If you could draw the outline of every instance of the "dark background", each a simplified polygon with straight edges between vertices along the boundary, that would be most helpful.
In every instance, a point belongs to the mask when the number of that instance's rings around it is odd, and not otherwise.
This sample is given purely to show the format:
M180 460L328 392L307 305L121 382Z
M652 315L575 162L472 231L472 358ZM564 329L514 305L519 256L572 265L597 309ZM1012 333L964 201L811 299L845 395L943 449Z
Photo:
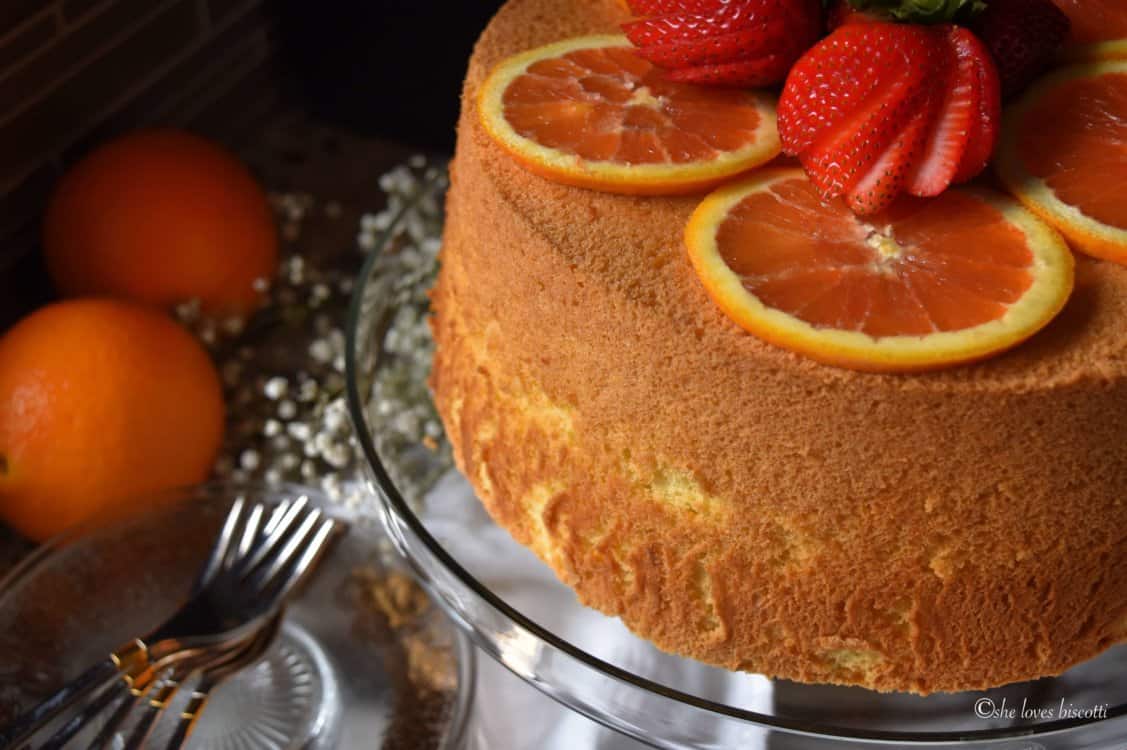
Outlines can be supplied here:
M503 0L0 0L0 180L0 332L28 311L50 299L51 292L38 250L43 207L60 176L94 147L118 135L139 128L168 125L194 130L243 154L264 139L280 121L297 114L340 133L388 143L388 153L407 147L439 156L452 153L461 84L473 44Z
M307 0L281 0L281 58L286 73L306 109L321 120L361 133L388 137L432 150L452 151L461 82L474 41L501 4L501 0L338 0L326 3Z

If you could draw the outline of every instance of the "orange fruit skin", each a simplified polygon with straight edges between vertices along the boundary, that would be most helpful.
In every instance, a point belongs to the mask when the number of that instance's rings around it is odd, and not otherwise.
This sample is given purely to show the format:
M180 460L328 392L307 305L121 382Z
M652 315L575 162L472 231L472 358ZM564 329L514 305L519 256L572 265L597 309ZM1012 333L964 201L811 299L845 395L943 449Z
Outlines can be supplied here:
M206 311L218 314L247 314L261 303L261 294L253 289L255 279L272 277L278 262L278 236L266 195L245 166L222 148L198 136L173 129L135 132L104 145L86 157L60 180L45 215L44 248L48 269L59 291L66 296L114 296L166 307L198 297Z
M708 196L695 210L686 227L684 239L690 261L709 298L738 326L768 343L828 365L865 372L884 373L923 372L977 362L1017 346L1049 323L1064 307L1074 287L1074 258L1058 233L1008 197L979 189L958 189L929 200L906 200L871 220L854 216L844 204L823 203L801 169L763 169ZM884 333L866 332L852 324L888 316L889 310L905 310L902 296L890 308L875 287L858 280L858 271L874 279L897 273L894 268L868 270L895 246L894 262L910 252L908 266L927 266L944 276L927 287L912 286L917 300L930 299L927 311L931 331L913 330L909 315L898 317L903 327ZM944 306L940 300L954 296L960 311L972 310L980 292L960 292L969 271L992 300L1001 300L1017 292L1000 291L1007 286L1020 287L1010 273L1019 236L1029 253L1027 267L1031 281L995 318L987 315L956 326L951 320L967 316ZM812 303L834 298L835 289L853 287L836 298L847 301L830 320L809 319L769 303L770 295L753 292L748 282L773 276L790 286L790 304L805 309ZM725 225L749 198L789 185L799 185L800 191L782 194L775 208L769 206L748 217L753 228L725 234ZM996 269L974 267L975 242L996 243L1007 249L995 258ZM882 230L895 245L869 242ZM984 222L979 207L997 215L997 222ZM972 265L959 272L960 258L972 257ZM852 268L852 282L831 279L843 275ZM936 243L928 242L929 233L944 239ZM921 298L919 290L940 292ZM803 282L803 267L811 272Z
M0 338L0 517L27 537L40 542L93 518L126 510L120 499L200 482L209 476L224 433L224 407L220 380L210 357L194 337L162 312L137 304L111 300L87 299L55 303L28 316Z
M701 109L699 97L708 93L709 88L667 83L661 75L651 76L656 67L632 54L633 46L622 35L597 35L567 39L515 55L498 63L477 92L477 112L484 131L526 170L556 183L617 194L647 196L700 193L776 158L782 149L777 130L774 98L763 93L744 92L735 107L728 97L713 89L711 133L743 139L717 147L708 153L681 161L671 158L672 151L685 148L665 146L665 158L636 163L616 153L613 157L585 154L566 144L551 144L555 137L543 138L540 134L525 135L513 124L506 100L512 89L519 89L523 82L549 76L530 72L535 65L570 63L569 54L626 52L632 63L614 62L618 70L592 77L613 80L614 95L601 90L593 102L582 97L568 100L568 73L553 79L566 93L551 92L536 104L565 102L585 106L622 110L628 117L640 110L647 113L643 119L668 117L672 123ZM698 141L703 129L697 124L639 130L657 139L657 131L687 132ZM572 134L606 135L597 123L583 122ZM538 124L553 124L553 113L541 114ZM640 131L622 124L619 134ZM617 97L628 90L634 95L625 102ZM694 100L689 107L684 103L689 91ZM750 123L747 117L754 110L755 118ZM555 120L569 125L569 118Z
M1127 74L1127 60L1113 60L1062 67L1038 81L1007 111L995 160L995 169L1002 183L1028 208L1057 229L1075 249L1088 255L1127 266L1127 232L1120 221L1116 226L1084 212L1084 207L1071 204L1054 190L1046 177L1032 174L1026 159L1027 147L1023 147L1023 140L1030 135L1080 143L1079 135L1087 132L1100 133L1085 122L1078 125L1069 118L1078 113L1091 112L1093 97L1076 94L1077 88L1100 81L1106 76L1114 76L1122 80ZM1117 133L1106 134L1106 154L1098 150L1088 154L1089 159L1079 166L1070 162L1069 166L1088 178L1093 190L1116 196ZM1098 113L1101 118L1121 122L1123 115L1123 86L1107 89L1110 103L1103 103ZM1075 160L1076 156L1052 151L1052 146L1042 145L1034 152L1041 156L1050 155L1056 160L1066 157ZM1053 121L1046 121L1041 111L1047 108L1055 113ZM1087 104L1087 109L1072 107L1070 100ZM1047 99L1055 96L1066 101Z

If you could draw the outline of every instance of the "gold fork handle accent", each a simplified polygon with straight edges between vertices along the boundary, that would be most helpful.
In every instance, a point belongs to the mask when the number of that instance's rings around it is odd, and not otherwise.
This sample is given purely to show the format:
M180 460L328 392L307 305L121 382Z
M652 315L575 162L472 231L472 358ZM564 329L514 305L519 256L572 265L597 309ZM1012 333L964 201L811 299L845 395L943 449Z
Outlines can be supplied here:
M136 660L141 659L148 660L148 656L149 650L147 644L142 640L138 638L127 643L111 654L111 658L119 668L126 668Z
M177 692L180 686L179 680L174 676L156 683L152 691L125 744L125 750L141 750L145 745L153 727Z
M126 685L136 694L138 690L143 690L146 686L138 683L139 679L151 669L151 655L147 645L142 639L134 639L116 650L110 655L110 659L116 667Z
M189 697L187 704L181 713L177 725L167 746L167 750L180 750L194 729L207 704L214 685L209 682L205 682L198 686Z

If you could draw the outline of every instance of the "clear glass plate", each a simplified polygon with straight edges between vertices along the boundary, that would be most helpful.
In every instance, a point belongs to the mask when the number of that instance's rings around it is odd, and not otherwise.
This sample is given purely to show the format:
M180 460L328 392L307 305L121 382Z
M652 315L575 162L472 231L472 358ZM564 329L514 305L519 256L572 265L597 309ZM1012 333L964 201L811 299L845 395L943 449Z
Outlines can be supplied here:
M215 483L147 498L153 510L123 522L104 522L45 544L0 581L0 726L28 709L114 649L165 621L185 598L233 501L240 496L273 504L302 494L327 512L350 521L349 530L334 542L309 582L289 605L278 637L263 658L218 687L186 745L191 750L329 750L333 748L456 748L462 745L475 671L474 650L398 565L377 522L345 515L321 493L303 487ZM163 748L194 683L185 683L154 729L148 746ZM68 746L88 746L98 725Z
M903 747L986 747L1010 750L1064 750L1068 748L1122 750L1127 742L1127 647L1117 647L1059 677L985 691L924 697L772 680L760 675L729 672L664 653L628 632L618 620L585 608L542 562L489 520L465 479L453 468L425 384L431 349L423 322L435 265L422 249L435 246L441 230L441 196L445 180L428 186L402 210L363 270L353 303L346 350L350 407L391 537L447 613L479 646L520 677L563 704L613 729L660 748L855 748L882 744Z

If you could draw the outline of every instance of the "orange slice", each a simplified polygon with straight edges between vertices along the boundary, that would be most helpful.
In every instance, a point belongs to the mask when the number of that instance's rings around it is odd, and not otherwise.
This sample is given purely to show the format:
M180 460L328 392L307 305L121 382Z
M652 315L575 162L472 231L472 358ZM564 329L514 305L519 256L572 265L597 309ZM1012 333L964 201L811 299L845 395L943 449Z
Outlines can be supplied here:
M732 320L761 339L819 361L852 369L881 372L928 370L982 359L1017 345L1047 324L1063 307L1073 287L1073 257L1059 234L1007 196L979 189L951 190L930 200L904 199L877 217L858 218L843 202L823 203L801 169L768 169L709 195L691 217L685 235L691 262L710 296Z
M1069 16L1071 23L1070 37L1063 53L1066 59L1077 60L1127 59L1127 4L1122 0L1053 0Z
M552 181L609 192L629 194L676 194L697 191L772 160L781 150L773 101L763 93L693 86L665 81L660 70L635 55L629 42L623 36L592 36L566 40L511 57L498 64L482 85L479 96L479 116L487 132L526 168Z
M1004 183L1023 203L1059 229L1079 251L1116 262L1127 263L1127 203L1120 188L1127 179L1127 60L1089 64L1062 69L1038 82L1007 115L997 157L997 170Z

